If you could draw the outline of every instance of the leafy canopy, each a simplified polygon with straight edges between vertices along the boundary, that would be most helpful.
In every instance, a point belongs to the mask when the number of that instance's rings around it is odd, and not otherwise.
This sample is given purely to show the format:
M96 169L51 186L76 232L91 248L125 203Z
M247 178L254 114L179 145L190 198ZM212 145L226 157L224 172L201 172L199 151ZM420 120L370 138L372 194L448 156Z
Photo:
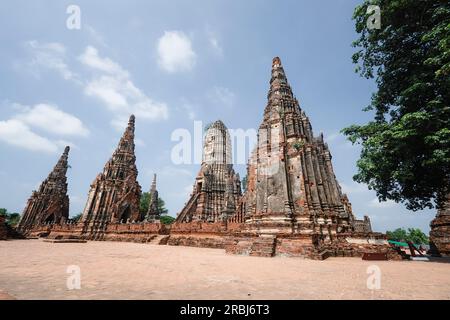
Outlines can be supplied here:
M369 188L375 190L379 199L384 202L388 199L404 203L408 209L416 211L425 208L432 208L441 203L449 191L450 171L450 2L441 0L380 0L376 1L366 1L355 9L353 17L359 37L352 45L358 49L352 58L361 76L376 79L377 91L373 93L370 105L363 110L374 112L374 119L366 124L350 126L342 130L351 142L361 144L362 148L360 158L357 162L358 173L353 177L355 181L367 184ZM371 13L366 13L368 5L379 5L381 14L381 29L369 29L366 23Z
M143 216L147 213L150 202L150 193L148 192L143 192L140 199L140 211ZM158 198L158 207L160 214L164 215L168 213L168 209L165 208L165 204L164 200L159 197Z
M415 244L427 244L429 243L429 239L426 234L421 231L420 229L416 228L408 228L407 232L405 229L401 228L397 228L396 230L392 231L387 231L386 233L389 240L400 241L410 241Z
M0 208L0 215L5 217L5 220L7 224L13 227L17 225L19 223L20 219L20 214L18 213L11 213L7 211L8 210L4 208Z

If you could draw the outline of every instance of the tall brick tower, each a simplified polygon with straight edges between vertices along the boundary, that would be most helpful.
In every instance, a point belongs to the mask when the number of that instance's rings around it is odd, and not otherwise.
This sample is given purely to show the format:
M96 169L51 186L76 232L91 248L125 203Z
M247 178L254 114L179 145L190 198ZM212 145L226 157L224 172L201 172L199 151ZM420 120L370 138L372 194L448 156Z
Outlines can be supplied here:
M57 163L46 179L41 184L38 190L33 192L27 203L17 228L21 232L25 232L33 227L33 226L45 223L60 223L67 219L69 215L69 198L67 194L67 179L66 175L68 167L68 156L70 147L66 146L64 151Z
M218 120L209 126L204 139L203 156L202 164L193 187L193 191L188 202L177 217L177 222L203 221L210 222L224 221L236 211L236 207L241 196L241 189L239 175L235 173L232 163L231 144L229 132L222 121Z
M448 194L446 199L438 210L436 217L431 221L430 226L431 227L430 234L430 253L439 256L450 257L450 194Z
M101 238L106 227L109 222L141 221L143 218L140 213L139 208L141 192L141 188L137 180L138 172L136 166L135 147L134 140L135 118L132 114L129 119L128 125L117 147L112 156L105 165L102 173L97 176L91 185L86 205L82 217L82 221L84 224L83 232L90 238Z
M280 59L277 57L273 59L268 101L264 111L263 119L258 131L258 143L250 158L248 168L248 187L244 199L244 213L246 218L248 231L260 234L287 235L298 234L309 235L316 234L326 241L332 239L337 232L352 231L352 226L350 221L354 220L351 211L344 206L342 193L333 170L330 151L322 136L314 137L309 119L301 109L288 82Z
M149 194L150 198L150 200L147 212L145 218L146 221L152 222L160 219L160 214L158 206L158 200L159 202L158 196L158 192L156 188L156 174L154 174Z

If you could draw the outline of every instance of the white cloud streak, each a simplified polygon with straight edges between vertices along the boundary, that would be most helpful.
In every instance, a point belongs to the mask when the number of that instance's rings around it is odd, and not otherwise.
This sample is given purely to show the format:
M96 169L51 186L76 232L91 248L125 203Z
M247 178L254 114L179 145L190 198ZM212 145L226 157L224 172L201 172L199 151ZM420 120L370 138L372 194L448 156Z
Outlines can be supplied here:
M103 103L107 109L114 113L114 117L111 122L114 127L122 129L126 125L129 114L134 114L137 118L155 121L168 119L169 115L169 110L166 104L154 101L140 90L132 81L128 71L108 57L100 57L97 49L89 45L79 58L80 62L95 73L94 78L85 84L84 93L88 96L94 97Z
M189 71L193 69L196 63L196 54L193 50L191 40L182 31L165 31L163 36L160 37L157 44L158 64L163 70L169 73L174 73L178 72Z

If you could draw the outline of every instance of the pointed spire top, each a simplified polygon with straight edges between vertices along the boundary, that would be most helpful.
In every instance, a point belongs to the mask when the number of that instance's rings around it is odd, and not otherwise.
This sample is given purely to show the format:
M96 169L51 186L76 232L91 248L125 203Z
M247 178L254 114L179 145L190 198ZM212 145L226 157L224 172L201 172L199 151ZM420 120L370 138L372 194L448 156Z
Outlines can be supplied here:
M154 173L153 177L152 186L155 186L156 188L156 173Z
M135 116L132 114L129 119L128 125L130 128L130 126L134 127L135 123Z
M272 65L272 69L274 69L282 66L281 61L281 59L277 56L278 57L274 57L273 60Z
M66 146L64 150L64 154L63 152L64 155L68 155L68 154L70 150L70 146Z

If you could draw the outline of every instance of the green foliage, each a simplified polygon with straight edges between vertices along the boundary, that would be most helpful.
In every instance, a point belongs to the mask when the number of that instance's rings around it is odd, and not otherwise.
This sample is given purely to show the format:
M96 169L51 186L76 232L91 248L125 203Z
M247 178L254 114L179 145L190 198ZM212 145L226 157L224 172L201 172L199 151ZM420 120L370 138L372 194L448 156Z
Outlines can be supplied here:
M78 213L78 214L70 218L71 220L77 222L81 219L82 215L82 213Z
M429 1L409 0L384 0L366 1L356 8L353 17L359 37L353 44L358 50L352 57L361 76L368 78L376 78L377 90L372 96L371 104L363 110L374 112L374 119L365 125L353 125L342 130L351 142L361 144L362 150L357 165L358 171L354 178L356 182L364 183L377 192L378 197L382 202L388 199L404 203L408 209L416 211L427 207L432 208L440 203L449 191L450 171L450 2L440 0ZM381 10L381 29L368 29L366 23L368 16L366 12L368 4L378 5Z
M167 224L165 225L172 224L176 219L174 217L167 215L165 215L160 217L160 222L163 224Z
M242 184L241 182L242 188L242 190L244 193L247 189L248 177L249 176L245 175L242 180Z
M143 216L147 213L149 204L150 202L150 195L148 192L144 192L141 194L140 203L140 212L141 216Z
M13 227L17 225L19 223L20 219L20 214L18 213L11 213L7 211L8 210L4 208L0 208L0 214L1 216L5 216L5 220L7 224Z
M402 242L410 241L415 244L427 244L429 243L429 239L425 233L423 233L420 229L416 228L408 228L408 231L402 228L397 228L396 230L392 231L387 231L386 233L389 240L392 240Z
M300 140L299 140L295 142L294 142L292 146L293 146L296 151L299 151L304 145L304 141Z
M149 192L143 192L140 199L140 211L141 215L145 215L147 213L150 202L150 196ZM168 213L168 209L165 208L165 204L164 200L159 197L158 198L158 208L161 215L164 215Z

